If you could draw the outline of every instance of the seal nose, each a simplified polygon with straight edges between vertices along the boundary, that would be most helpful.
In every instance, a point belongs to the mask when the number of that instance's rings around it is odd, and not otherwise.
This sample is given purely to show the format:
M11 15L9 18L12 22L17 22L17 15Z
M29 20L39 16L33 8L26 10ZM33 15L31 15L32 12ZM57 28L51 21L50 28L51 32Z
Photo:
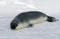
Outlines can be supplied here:
M16 29L17 25L17 23L11 23L11 29L14 30Z

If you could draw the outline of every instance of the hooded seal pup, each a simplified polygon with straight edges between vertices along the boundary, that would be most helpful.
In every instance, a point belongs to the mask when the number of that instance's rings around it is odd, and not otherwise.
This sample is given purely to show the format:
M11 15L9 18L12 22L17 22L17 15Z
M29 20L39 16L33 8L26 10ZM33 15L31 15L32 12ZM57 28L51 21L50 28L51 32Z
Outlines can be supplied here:
M10 26L12 30L16 30L26 28L32 27L33 25L47 21L50 22L54 22L58 20L54 17L50 16L49 16L41 12L37 11L29 11L27 12L23 12L15 17L10 24Z

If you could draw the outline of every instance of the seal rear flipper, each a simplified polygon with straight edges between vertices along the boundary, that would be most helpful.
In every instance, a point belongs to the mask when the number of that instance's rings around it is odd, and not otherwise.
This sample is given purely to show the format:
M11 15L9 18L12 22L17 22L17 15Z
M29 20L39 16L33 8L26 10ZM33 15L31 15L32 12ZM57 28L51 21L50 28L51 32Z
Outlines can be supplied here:
M50 22L55 22L59 20L54 17L48 16L46 17L48 18L47 21Z

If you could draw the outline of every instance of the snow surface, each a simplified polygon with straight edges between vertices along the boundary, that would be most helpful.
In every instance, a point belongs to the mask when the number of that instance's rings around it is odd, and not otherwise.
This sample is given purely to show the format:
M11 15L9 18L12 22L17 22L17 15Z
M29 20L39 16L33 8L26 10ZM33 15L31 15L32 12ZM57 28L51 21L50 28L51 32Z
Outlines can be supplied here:
M33 4L34 4L34 6L33 5L31 5L32 4L32 0L29 3L28 0L25 1L23 0L22 4L23 3L23 5L19 5L19 4L13 4L13 1L11 0L8 1L8 0L6 0L7 1L8 5L6 4L6 6L5 5L3 6L2 4L0 5L0 39L60 39L60 11L59 10L60 10L60 1L59 0L53 0L53 1L52 0L49 1L47 0L44 1L44 0L40 1L40 0L33 0L34 3ZM50 23L49 22L44 22L45 23L37 24L37 25L34 25L34 27L31 27L31 28L26 28L21 30L12 30L10 29L10 23L12 20L16 15L19 14L20 12L23 12L23 11L32 11L33 10L41 11L50 16L56 17L57 19L59 19L59 21L56 22ZM24 5L24 3L26 3L27 5ZM36 8L33 8L33 7L36 7ZM33 6L33 7L30 6ZM23 2L25 2L23 3ZM36 2L38 2L36 3ZM21 1L22 1L22 0ZM12 2L11 2L12 1ZM31 4L30 4L31 3ZM29 4L30 4L30 5ZM28 6L27 6L28 5ZM29 6L29 7L28 7Z
M12 30L10 29L10 25L11 19L12 19L14 18L10 18L6 17L8 18L0 18L0 39L60 39L60 21L55 22L51 23L45 22L41 24L33 25L35 26L31 28L27 28L20 30Z

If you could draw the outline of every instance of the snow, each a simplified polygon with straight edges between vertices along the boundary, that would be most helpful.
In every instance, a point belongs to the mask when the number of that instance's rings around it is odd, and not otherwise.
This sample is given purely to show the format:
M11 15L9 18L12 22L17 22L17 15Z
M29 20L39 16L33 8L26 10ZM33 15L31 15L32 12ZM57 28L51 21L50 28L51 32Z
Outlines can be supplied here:
M60 10L60 5L59 4L60 4L59 0L55 0L55 1L54 0L53 1L51 0L50 1L47 1L47 0L46 1L42 0L42 1L36 0L34 1L34 6L33 7L35 6L36 8L32 8L31 7L30 8L24 5L15 5L15 4L10 4L12 2L8 3L8 5L5 6L2 6L0 5L0 39L60 39L60 11L59 10ZM21 12L23 12L23 11L32 11L33 10L41 11L50 16L56 17L57 19L59 19L59 21L56 22L50 23L49 22L44 22L45 23L37 24L37 25L34 25L34 27L31 27L31 28L26 28L21 30L12 30L10 29L10 23L14 17ZM52 3L50 4L51 1L52 1ZM26 3L25 0L24 3ZM38 3L36 3L37 1ZM40 2L40 5L39 5ZM54 1L54 3L53 2ZM55 5L55 4L57 4ZM8 0L7 0L8 1ZM12 0L11 1L12 1ZM31 0L32 1L32 0ZM28 1L27 1L28 2ZM30 4L30 3L29 3ZM52 3L53 3L53 4ZM9 4L10 4L10 5ZM46 4L46 5L45 5ZM30 5L31 6L31 5ZM25 7L24 6L25 6Z
M9 17L5 17L7 18L0 18L0 39L60 39L60 21L54 22L53 23L45 22L41 24L34 25L34 27L22 29L23 30L11 30L10 27L10 23L13 18ZM56 18L60 19L59 17ZM55 17L56 17L56 16L55 15Z

